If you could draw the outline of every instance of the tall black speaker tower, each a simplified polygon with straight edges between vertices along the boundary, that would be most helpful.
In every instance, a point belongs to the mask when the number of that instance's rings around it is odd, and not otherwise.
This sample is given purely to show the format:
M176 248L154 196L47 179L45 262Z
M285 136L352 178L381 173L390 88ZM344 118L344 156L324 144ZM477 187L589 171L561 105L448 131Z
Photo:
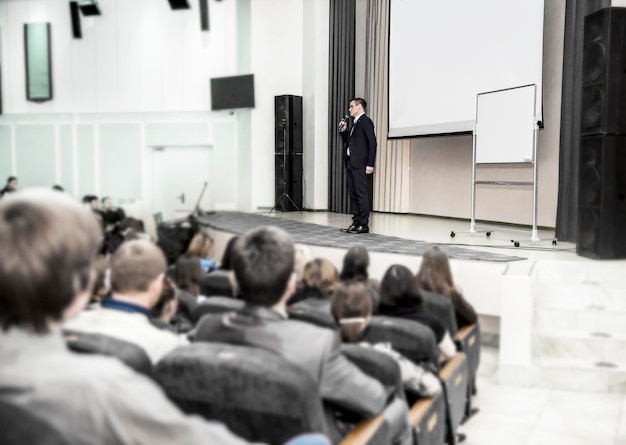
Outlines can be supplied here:
M602 259L626 258L626 8L605 8L585 17L583 56L582 103L580 131L579 184L579 200L577 246L577 253L583 256Z
M302 159L303 153L302 112L302 97L290 95L275 96L275 187L276 209L282 211L292 211L302 209L303 197L303 163Z

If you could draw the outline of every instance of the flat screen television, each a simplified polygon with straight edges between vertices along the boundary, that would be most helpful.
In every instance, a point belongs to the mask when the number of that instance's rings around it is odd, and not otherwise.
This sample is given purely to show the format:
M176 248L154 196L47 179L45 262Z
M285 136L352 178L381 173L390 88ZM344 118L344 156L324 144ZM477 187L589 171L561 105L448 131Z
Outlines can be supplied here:
M248 75L244 75L216 78L211 78L211 108L213 111L234 109L241 108L252 108L255 106L254 97L254 77L252 73Z

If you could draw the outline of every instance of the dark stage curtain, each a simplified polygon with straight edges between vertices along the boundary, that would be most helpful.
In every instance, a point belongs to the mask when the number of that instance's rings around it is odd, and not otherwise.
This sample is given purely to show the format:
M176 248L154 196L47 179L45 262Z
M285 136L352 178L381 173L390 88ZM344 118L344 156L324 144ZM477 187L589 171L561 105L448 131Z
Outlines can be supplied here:
M329 210L334 212L349 213L349 202L345 180L345 171L343 161L343 143L338 131L337 126L339 119L348 113L349 100L354 97L355 89L355 40L356 0L330 0L330 14L329 89L329 114L330 118L329 139Z

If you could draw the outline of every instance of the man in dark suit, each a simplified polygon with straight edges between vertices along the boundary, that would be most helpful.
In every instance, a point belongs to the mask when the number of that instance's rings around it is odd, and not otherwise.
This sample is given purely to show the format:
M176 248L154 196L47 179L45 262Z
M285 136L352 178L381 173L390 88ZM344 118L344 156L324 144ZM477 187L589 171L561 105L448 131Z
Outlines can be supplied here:
M321 398L332 406L348 412L362 419L371 418L383 412L390 432L388 444L412 444L412 436L406 403L398 398L386 406L388 395L379 382L365 375L341 353L339 337L335 331L287 318L287 303L296 290L296 277L293 271L294 261L294 244L292 238L284 231L275 227L263 227L249 232L236 242L232 255L232 265L241 294L246 304L241 312L222 315L207 315L200 320L195 337L195 341L211 341L259 347L276 353L299 366L317 383Z
M377 145L373 121L365 114L367 103L363 98L355 98L350 101L349 111L354 123L349 133L348 124L344 119L339 126L339 131L345 145L344 158L348 190L350 198L353 215L352 225L348 228L348 233L369 233L369 217L370 209L368 191L367 175L373 174Z

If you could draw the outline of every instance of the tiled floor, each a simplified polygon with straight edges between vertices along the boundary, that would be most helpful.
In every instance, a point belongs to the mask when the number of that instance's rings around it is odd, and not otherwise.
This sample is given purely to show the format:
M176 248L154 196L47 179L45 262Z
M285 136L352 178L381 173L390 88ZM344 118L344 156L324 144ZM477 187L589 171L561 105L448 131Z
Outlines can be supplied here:
M594 393L508 386L497 383L496 374L498 359L498 352L496 348L484 346L481 352L481 363L477 379L478 391L473 404L480 409L479 413L468 421L461 429L467 436L466 445L494 445L498 444L515 445L626 445L626 394Z

